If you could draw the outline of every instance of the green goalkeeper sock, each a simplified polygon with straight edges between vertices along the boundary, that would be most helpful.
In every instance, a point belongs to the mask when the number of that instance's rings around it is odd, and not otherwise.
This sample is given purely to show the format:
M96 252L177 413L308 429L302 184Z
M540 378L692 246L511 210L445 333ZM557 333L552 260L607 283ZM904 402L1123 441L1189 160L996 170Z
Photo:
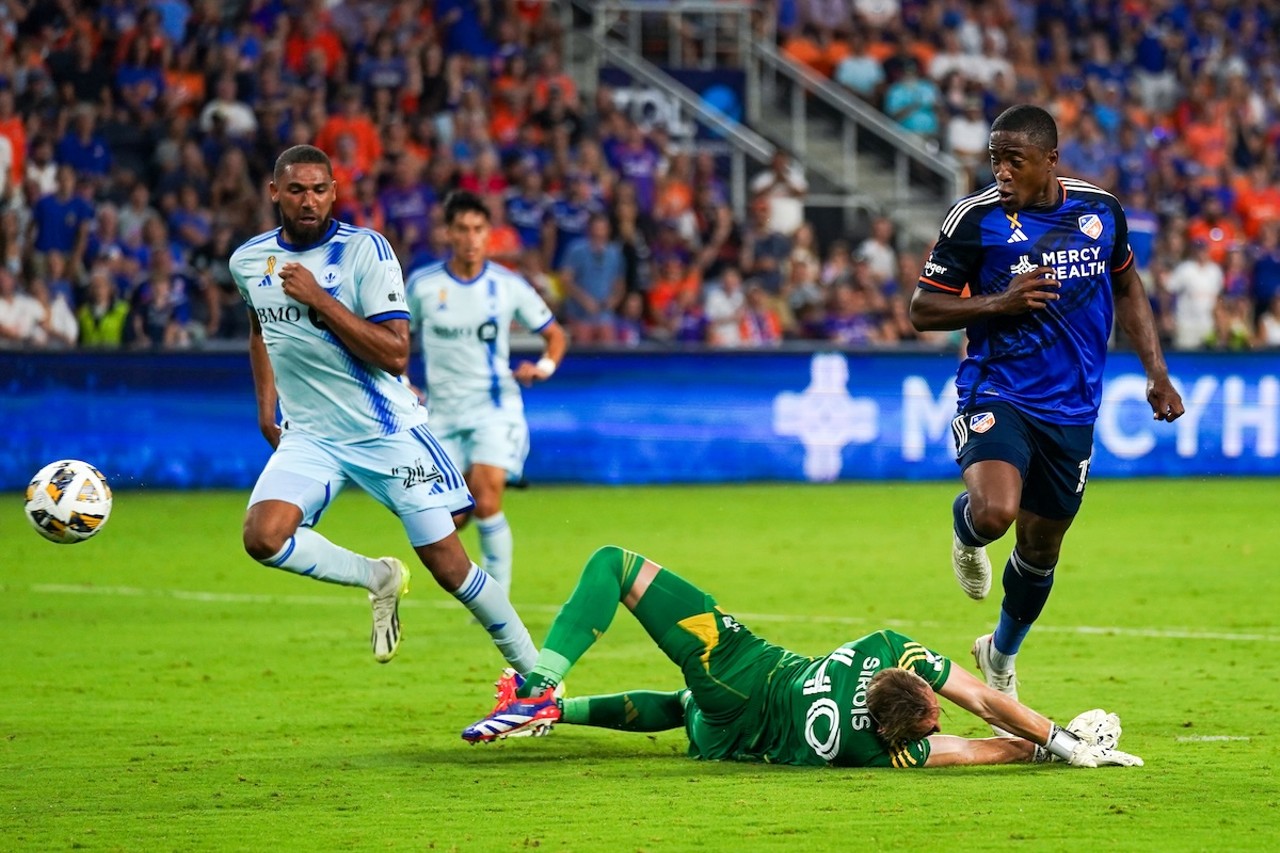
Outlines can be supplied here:
M684 725L684 709L679 692L631 691L625 693L564 699L561 703L562 711L561 723L592 726L632 732L656 732L678 728Z
M569 670L610 626L625 590L629 588L644 561L640 555L614 546L607 546L597 550L585 565L576 588L555 618L531 672L517 694L520 698L529 698L561 683Z

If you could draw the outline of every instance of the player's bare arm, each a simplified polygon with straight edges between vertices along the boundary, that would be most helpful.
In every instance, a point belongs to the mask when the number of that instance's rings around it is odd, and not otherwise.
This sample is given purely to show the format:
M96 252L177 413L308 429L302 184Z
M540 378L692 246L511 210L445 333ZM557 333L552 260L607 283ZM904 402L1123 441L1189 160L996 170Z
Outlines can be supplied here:
M409 321L400 319L394 319L379 323L371 322L354 314L340 302L321 288L310 270L300 264L290 262L281 267L280 277L285 294L302 304L312 308L329 329L360 359L379 367L392 375L401 375L407 370L410 348Z
M975 321L998 316L1012 316L1042 310L1059 298L1060 283L1052 277L1052 268L1042 266L1013 277L1004 291L994 294L963 297L918 288L913 295L910 307L910 318L917 330L926 331L962 329Z
M998 727L1036 744L1044 745L1049 738L1054 725L1050 720L1006 695L995 690L959 667L952 667L946 681L938 691L941 695L990 724Z
M260 322L252 309L249 313L250 326L249 349L251 368L255 389L259 428L263 436L274 450L279 444L281 433L280 427L276 422L276 413L278 394L275 385L274 374L264 342Z
M1126 269L1113 275L1113 295L1117 322L1138 354L1147 376L1147 398L1156 420L1174 421L1184 413L1185 409L1181 397L1172 384L1159 342L1154 319L1144 286L1132 262Z
M535 381L543 381L551 377L561 363L567 348L567 340L563 328L559 323L552 321L540 333L545 343L543 355L537 362L522 361L513 372L514 377L523 385L530 386Z
M949 735L934 734L927 738L930 745L930 753L925 763L928 768L967 765L992 765L1031 762L1035 756L1035 745L1026 740L1018 738L996 738L972 739Z

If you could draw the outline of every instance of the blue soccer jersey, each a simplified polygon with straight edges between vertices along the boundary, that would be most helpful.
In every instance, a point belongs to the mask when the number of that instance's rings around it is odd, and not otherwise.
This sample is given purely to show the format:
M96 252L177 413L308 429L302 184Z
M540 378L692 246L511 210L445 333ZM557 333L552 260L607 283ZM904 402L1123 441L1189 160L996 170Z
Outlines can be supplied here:
M1059 177L1061 197L1057 206L1006 213L994 187L963 198L949 212L918 284L924 290L957 296L1001 293L1015 276L1039 266L1051 267L1061 286L1058 300L1030 313L979 320L968 327L968 353L956 376L960 410L994 400L1007 401L1043 420L1061 424L1091 424L1096 418L1101 397L1103 369L1113 318L1112 276L1133 264L1124 212L1116 197L1083 180Z

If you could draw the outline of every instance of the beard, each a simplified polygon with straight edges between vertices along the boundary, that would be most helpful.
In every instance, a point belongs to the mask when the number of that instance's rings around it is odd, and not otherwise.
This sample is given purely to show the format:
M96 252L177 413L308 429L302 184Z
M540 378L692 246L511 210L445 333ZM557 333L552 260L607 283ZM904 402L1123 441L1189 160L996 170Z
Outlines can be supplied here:
M294 245L303 246L310 245L319 241L324 235L331 221L331 215L319 216L315 224L305 224L296 219L289 217L281 208L280 215L283 228Z

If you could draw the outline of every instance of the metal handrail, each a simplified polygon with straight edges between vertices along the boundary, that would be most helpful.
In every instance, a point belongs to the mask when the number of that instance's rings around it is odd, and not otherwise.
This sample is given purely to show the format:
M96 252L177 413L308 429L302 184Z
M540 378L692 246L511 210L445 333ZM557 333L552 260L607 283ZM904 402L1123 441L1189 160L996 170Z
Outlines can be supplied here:
M668 93L685 109L700 121L716 130L730 145L732 207L737 215L741 215L746 210L746 165L744 156L750 156L759 163L764 164L770 161L776 149L773 143L741 124L724 116L721 112L709 106L697 93L643 59L632 55L629 51L615 49L596 33L587 36L599 52L609 49L608 59L612 65L623 70L639 81Z
M771 73L764 75L766 95L772 97L776 91L776 75L780 73L795 86L792 103L791 147L797 155L804 155L806 143L803 94L811 94L838 112L842 118L842 139L845 150L843 183L849 186L858 186L856 144L858 128L872 130L893 146L898 196L905 196L909 185L908 158L942 178L952 198L963 194L963 169L955 158L944 152L930 150L918 137L902 129L878 111L862 102L812 70L783 58L772 45L752 41L752 52Z

